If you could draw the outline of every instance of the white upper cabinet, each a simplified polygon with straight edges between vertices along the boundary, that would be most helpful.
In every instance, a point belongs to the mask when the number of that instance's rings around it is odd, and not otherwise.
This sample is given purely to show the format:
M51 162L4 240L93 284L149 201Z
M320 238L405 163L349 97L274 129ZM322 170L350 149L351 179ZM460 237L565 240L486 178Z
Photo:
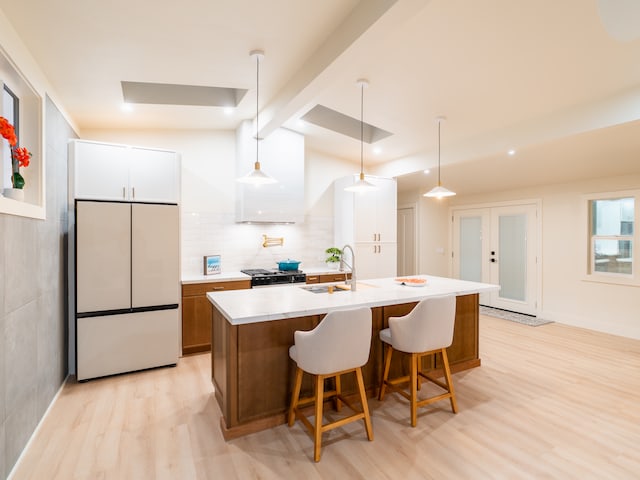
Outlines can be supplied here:
M256 223L299 223L304 221L304 135L280 127L259 143L259 159L262 171L277 180L277 184L253 185L236 182L236 221ZM256 158L256 144L254 127L250 121L243 121L236 131L236 166L237 177L243 176L253 169Z
M76 140L70 143L70 167L72 174L72 185L74 198L80 199L151 202L156 203L178 203L180 188L180 164L178 156L175 152L86 141Z
M358 176L348 176L334 181L334 235L335 245L339 248L348 243L355 249L357 279L392 277L396 275L397 255L397 185L394 179L367 176L365 180L377 186L376 190L360 193L346 192L344 188L354 183Z
M157 202L178 203L179 197L179 186L180 178L179 163L176 152L132 147L130 151L129 176L130 200L144 202Z
M349 242L369 242L376 243L397 241L397 185L395 179L367 176L365 180L377 186L376 190L360 193L347 192L343 189L353 183L359 176L349 176L336 180L335 185L334 207L336 222L336 234Z

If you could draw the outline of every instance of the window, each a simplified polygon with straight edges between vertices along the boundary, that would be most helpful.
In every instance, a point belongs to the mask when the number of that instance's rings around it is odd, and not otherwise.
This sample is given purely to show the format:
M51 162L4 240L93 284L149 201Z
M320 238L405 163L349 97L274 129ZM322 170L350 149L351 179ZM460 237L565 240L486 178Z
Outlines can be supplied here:
M14 127L17 137L20 138L19 125L19 101L17 96L13 93L7 84L3 85L0 115L8 120ZM0 179L0 192L3 187L11 187L10 180L12 172L11 167L10 149L6 141L2 141L1 153L2 155L0 164L2 167L0 171L2 175Z
M640 192L621 192L592 196L588 200L589 234L588 251L588 275L591 280L604 281L612 283L631 283L636 284L640 278L638 271L639 267L635 252L638 242L636 225L637 217L636 201L640 196Z

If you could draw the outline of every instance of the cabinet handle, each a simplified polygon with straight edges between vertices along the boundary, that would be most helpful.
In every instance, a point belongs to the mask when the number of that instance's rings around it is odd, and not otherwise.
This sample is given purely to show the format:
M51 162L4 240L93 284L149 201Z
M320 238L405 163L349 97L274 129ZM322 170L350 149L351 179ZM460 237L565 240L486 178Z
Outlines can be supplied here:
M226 288L223 286L217 286L213 287L213 290L223 290Z
M126 189L123 185L122 190L122 195L123 199L126 199Z
M132 198L135 199L135 187L132 187Z
M378 235L378 241L381 241L381 234L380 233L376 234Z

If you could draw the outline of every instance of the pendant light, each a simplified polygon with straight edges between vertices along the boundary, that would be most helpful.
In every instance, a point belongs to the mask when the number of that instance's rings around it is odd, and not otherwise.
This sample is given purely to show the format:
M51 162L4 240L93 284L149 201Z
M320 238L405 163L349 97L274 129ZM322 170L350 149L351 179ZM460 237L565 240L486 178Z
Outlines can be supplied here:
M259 87L259 68L260 60L264 58L264 52L261 50L254 50L250 52L250 56L256 58L256 141L256 158L253 170L244 176L237 179L238 182L256 185L270 184L278 182L277 180L263 172L260 165L259 158Z
M363 110L363 96L364 88L369 85L367 79L360 79L355 83L361 87L361 112L360 129L361 137L360 141L361 145L360 153L361 161L360 160L361 167L359 177L359 179L349 186L344 188L345 191L354 192L364 192L377 189L377 187L369 182L366 181L363 169L363 139L364 133Z
M443 116L437 116L436 119L438 126L438 182L437 186L432 189L428 192L422 195L428 197L442 198L443 197L453 196L457 194L456 193L447 189L441 185L440 172L440 149L441 143L440 138L441 122L447 119Z

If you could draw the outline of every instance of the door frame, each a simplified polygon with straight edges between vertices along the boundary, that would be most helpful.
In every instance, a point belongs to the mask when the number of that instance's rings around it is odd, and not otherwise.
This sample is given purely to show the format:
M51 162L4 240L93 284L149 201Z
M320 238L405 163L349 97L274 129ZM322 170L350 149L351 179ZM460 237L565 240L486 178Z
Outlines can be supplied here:
M537 242L535 248L536 265L535 282L536 291L535 298L535 314L536 316L543 311L542 298L542 270L543 266L542 247L543 240L542 233L542 200L534 198L532 199L527 199L508 201L457 205L449 207L450 228L449 229L449 244L451 255L449 266L449 275L454 278L454 212L462 210L483 209L488 209L498 207L520 206L531 205L535 206L536 214L535 222Z
M414 270L416 274L420 274L420 268L419 270L420 263L419 254L420 256L419 239L419 234L420 230L419 225L419 204L416 202L412 203L408 203L398 204L396 208L396 212L401 209L412 209L414 218L414 237L413 241L414 255ZM400 243L399 238L399 231L396 240L398 246Z

